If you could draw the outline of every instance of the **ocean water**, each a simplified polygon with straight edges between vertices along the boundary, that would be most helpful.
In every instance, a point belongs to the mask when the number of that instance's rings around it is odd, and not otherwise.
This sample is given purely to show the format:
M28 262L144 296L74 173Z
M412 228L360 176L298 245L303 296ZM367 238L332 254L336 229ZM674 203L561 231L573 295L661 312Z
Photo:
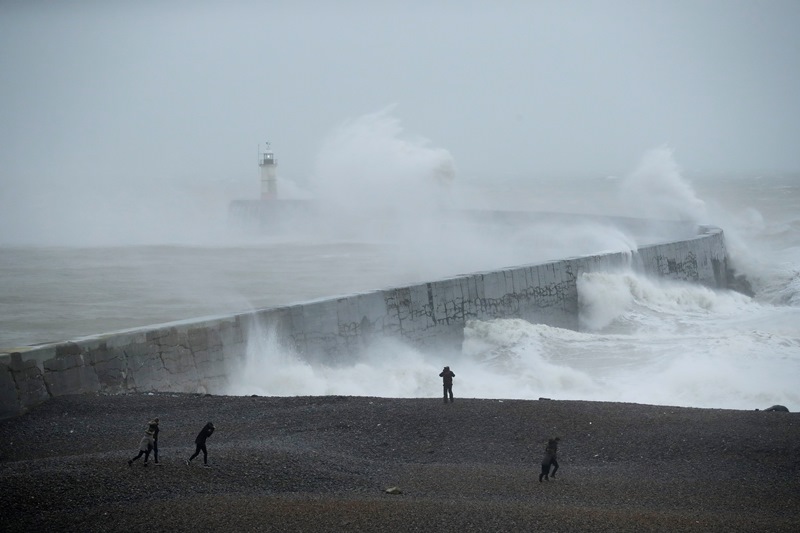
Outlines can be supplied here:
M438 374L446 364L455 371L455 397L600 400L715 408L754 409L782 403L794 411L800 409L800 179L799 175L686 177L667 148L650 150L627 176L552 181L456 179L431 186L431 177L453 168L446 152L402 139L392 117L371 116L346 126L319 159L318 181L341 185L328 198L329 219L269 235L249 235L225 223L226 203L241 191L203 195L202 217L190 199L171 207L169 219L158 220L155 195L142 195L140 211L106 209L101 220L79 215L52 223L40 220L58 206L21 189L0 217L0 348L76 339L82 336L407 284L465 273L594 253L636 249L644 237L616 227L581 221L499 229L436 217L439 206L635 216L713 224L723 228L733 265L752 285L756 296L646 278L632 272L586 274L579 281L581 331L559 329L515 319L470 322L460 354L427 353L391 340L381 341L350 365L309 365L275 340L269 330L250 332L247 361L232 379L230 394L299 395L363 395L387 397L437 397L442 390ZM22 210L42 217L30 227L10 217ZM405 180L402 187L363 187L373 179ZM369 162L361 168L339 164L340 154ZM301 185L281 178L282 191L301 191ZM647 239L668 239L671 235L647 235ZM310 183L304 193L320 192ZM414 201L422 190L425 202ZM393 168L388 178L380 169Z

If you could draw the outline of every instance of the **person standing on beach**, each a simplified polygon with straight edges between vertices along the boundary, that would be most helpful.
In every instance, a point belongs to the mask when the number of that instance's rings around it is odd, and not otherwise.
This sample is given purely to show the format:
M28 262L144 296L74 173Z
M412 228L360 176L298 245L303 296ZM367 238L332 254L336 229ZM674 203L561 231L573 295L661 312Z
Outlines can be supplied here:
M452 404L453 400L453 393L452 389L453 381L455 374L451 371L449 366L445 366L443 371L438 375L443 378L443 387L444 403L448 403L448 394L449 396L449 400Z
M153 437L153 456L155 465L160 466L158 452L158 445L159 423L159 419L160 418L156 417L148 422L148 431L152 433Z
M153 441L152 434L148 429L145 434L140 441L139 454L128 461L129 468L131 467L134 461L138 460L142 456L144 455L144 462L143 466L146 467L148 466L149 455L153 447Z
M559 467L557 459L557 450L560 437L554 437L556 438L549 439L547 443L541 465L541 472L539 478L540 483L544 477L544 480L549 480L549 477L555 477L557 471ZM551 466L554 467L552 473L550 473Z
M202 450L203 454L204 466L208 468L207 458L206 439L212 435L215 430L215 428L212 422L208 422L201 430L195 439L196 449L193 455L186 461L186 465L190 465L191 462Z

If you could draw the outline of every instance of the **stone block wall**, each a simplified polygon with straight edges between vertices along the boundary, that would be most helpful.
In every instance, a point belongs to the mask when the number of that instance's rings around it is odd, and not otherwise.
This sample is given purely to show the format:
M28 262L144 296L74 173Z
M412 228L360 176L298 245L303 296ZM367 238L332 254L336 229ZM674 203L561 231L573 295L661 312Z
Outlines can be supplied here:
M515 317L552 326L573 329L578 329L578 309L577 278L585 272L631 268L647 274L669 279L699 283L714 288L727 288L727 258L722 231L704 227L702 233L688 240L644 247L634 254L623 252L569 259L467 275L420 284L292 306L290 310L270 309L257 312L256 317L263 327L276 326L280 343L291 348L307 360L330 361L351 356L367 344L371 336L393 337L423 349L459 349L466 321Z

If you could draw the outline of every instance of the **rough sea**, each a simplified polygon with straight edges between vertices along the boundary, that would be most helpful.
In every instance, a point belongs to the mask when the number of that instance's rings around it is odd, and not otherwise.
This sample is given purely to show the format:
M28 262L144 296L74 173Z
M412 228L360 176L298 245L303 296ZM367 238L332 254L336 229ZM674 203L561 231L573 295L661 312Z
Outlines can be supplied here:
M778 404L800 411L800 175L684 176L667 148L650 151L630 175L566 180L455 180L436 194L450 207L613 215L689 221L722 227L733 266L750 281L756 296L642 277L632 272L584 275L579 281L581 331L571 331L513 319L469 323L461 353L455 356L421 351L389 341L350 366L310 365L277 344L267 333L252 335L245 372L234 378L230 393L276 395L359 395L389 397L436 397L442 392L438 374L445 364L455 371L454 392L457 397L594 400L715 408L752 409ZM329 222L265 235L249 234L227 224L227 203L243 191L228 191L223 183L202 191L182 189L170 201L167 193L131 199L129 190L93 191L98 195L113 196L117 202L66 201L60 191L41 193L21 186L6 192L0 229L0 348L79 339L83 336L421 282L459 274L595 253L636 249L636 237L610 225L583 222L536 225L497 233L476 225L444 223L435 218L436 205L416 202L413 179L374 204L383 186L364 197L364 183L355 182L330 198ZM372 202L385 216L375 218L360 208ZM301 187L283 178L279 184L287 192Z

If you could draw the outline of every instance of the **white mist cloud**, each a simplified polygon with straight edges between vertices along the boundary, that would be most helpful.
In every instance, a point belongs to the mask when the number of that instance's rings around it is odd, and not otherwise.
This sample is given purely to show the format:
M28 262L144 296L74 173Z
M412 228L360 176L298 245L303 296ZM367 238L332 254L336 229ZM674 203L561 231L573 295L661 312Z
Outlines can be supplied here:
M534 263L566 257L608 252L629 251L636 249L636 238L627 230L605 223L566 217L551 221L545 216L535 222L514 225L488 224L463 211L464 207L481 210L508 209L508 205L492 196L492 183L485 184L482 190L460 188L455 171L457 163L447 150L434 146L425 138L408 134L402 126L394 105L379 111L345 121L329 135L318 156L314 175L308 184L314 206L313 215L320 218L306 227L315 237L335 241L358 241L384 244L400 279L421 281L506 266ZM524 210L534 210L538 207L552 207L554 199L536 190L541 204L523 206ZM464 190L471 190L473 195L464 203Z
M321 210L335 218L346 217L355 213L380 216L398 224L414 224L415 218L432 215L442 205L447 186L453 178L455 164L450 153L445 149L432 147L429 141L423 138L405 139L399 118L393 113L394 105L379 111L346 121L328 136L317 157L316 169L310 181L310 187L314 192Z
M112 175L107 179L82 178L77 180L61 180L49 176L43 179L5 184L0 197L0 245L73 246L111 246L169 244L203 245L224 243L230 239L226 226L228 203L246 189L241 183L218 180L186 180L142 178L128 181L115 180Z
M623 179L619 186L620 199L626 212L633 216L652 219L674 219L699 223L708 222L705 203L697 197L688 180L683 176L670 148L663 146L646 151L636 169Z

